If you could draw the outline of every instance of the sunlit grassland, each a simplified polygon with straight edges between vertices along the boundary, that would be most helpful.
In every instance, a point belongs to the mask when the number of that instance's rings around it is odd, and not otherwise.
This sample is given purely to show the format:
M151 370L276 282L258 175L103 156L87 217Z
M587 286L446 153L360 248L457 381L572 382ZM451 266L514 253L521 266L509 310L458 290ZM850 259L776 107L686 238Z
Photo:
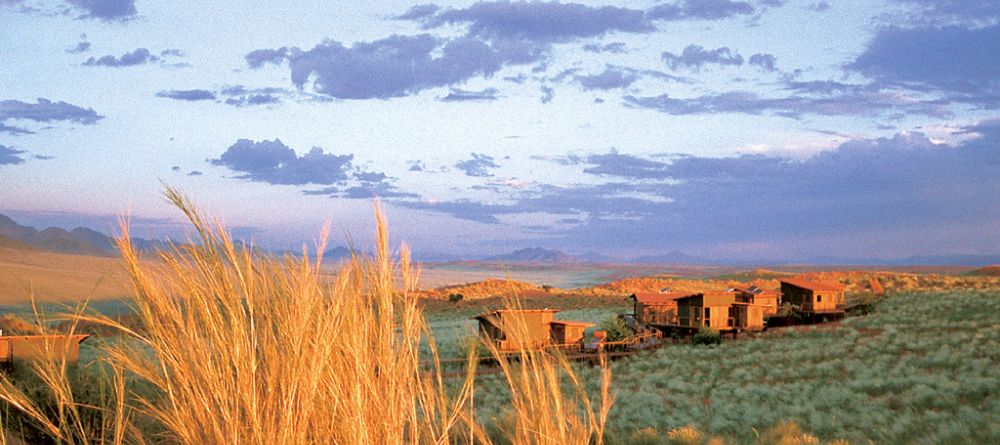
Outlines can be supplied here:
M754 443L761 432L783 421L794 421L805 431L824 440L845 439L852 443L1000 443L1000 294L992 292L912 293L894 295L879 303L873 315L849 318L836 327L773 330L755 339L728 341L719 346L672 345L649 354L612 362L614 404L608 418L609 443L657 443L670 431L684 426L737 443ZM477 406L483 417L497 416L506 399L499 379L484 378L478 386ZM578 365L589 391L597 391L597 370Z

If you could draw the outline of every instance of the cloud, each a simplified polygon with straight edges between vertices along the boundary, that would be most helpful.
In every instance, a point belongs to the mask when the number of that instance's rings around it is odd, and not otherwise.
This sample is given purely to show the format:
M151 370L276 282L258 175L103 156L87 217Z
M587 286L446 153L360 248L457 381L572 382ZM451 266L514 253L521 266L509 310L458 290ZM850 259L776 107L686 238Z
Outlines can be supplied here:
M242 107L258 105L265 105L281 103L281 99L273 94L250 94L248 95L228 98L225 102L226 104L238 107Z
M226 150L219 158L210 161L213 165L224 166L243 175L238 178L273 184L319 184L324 185L342 183L349 179L348 173L352 166L353 155L342 155L328 154L318 147L314 147L307 154L300 156L278 139L272 141L264 140L257 142L246 139L240 139Z
M607 90L620 88L624 88L630 86L639 79L639 71L630 68L611 66L607 66L604 71L598 74L579 76L575 76L575 80L580 83L584 90Z
M455 164L455 168L456 168L464 172L468 176L479 177L491 177L492 175L488 170L499 167L494 158L488 155L475 153L472 153L470 159L460 161Z
M544 104L551 102L554 98L554 89L545 85L540 86L540 91L543 93L539 101Z
M90 57L83 65L88 66L124 67L141 65L159 60L159 57L152 55L148 49L144 48L138 48L133 51L128 52L119 57L111 55L106 55L99 58Z
M13 135L35 134L35 132L23 128L17 127L4 125L3 123L0 123L0 133L7 133Z
M831 9L831 8L830 4L826 1L820 1L810 6L809 8L814 11L819 12L825 12Z
M187 101L215 100L216 96L214 92L206 90L196 89L190 90L165 90L157 92L155 96L159 97Z
M252 51L245 56L245 60L248 66L253 69L260 68L267 64L281 64L288 58L289 52L289 48L285 47L274 49L261 49Z
M713 64L739 66L743 65L744 61L743 57L736 52L727 47L718 48L713 50L706 50L702 47L697 45L688 45L683 51L680 56L670 52L663 52L661 58L671 69L676 70L680 68L699 69L707 64Z
M84 14L80 17L98 19L108 21L124 21L133 18L137 15L137 11L135 7L135 0L66 0L69 4L84 11Z
M498 99L498 90L494 88L487 88L481 91L470 91L459 89L451 89L448 95L440 99L442 102L457 102L480 101L494 101Z
M679 115L722 113L767 114L798 119L805 115L846 116L879 116L887 112L928 116L941 118L952 116L948 100L932 99L919 99L906 91L885 88L875 85L852 86L839 84L843 89L836 88L825 82L801 84L803 88L813 88L809 95L799 94L781 97L765 97L751 91L735 91L683 99L670 97L666 94L646 97L625 96L625 103L632 106L657 110L668 114ZM831 88L823 93L822 88Z
M645 15L652 20L674 21L683 20L717 20L730 18L741 15L748 15L754 13L754 7L749 3L740 1L720 0L683 0L676 3L658 5L649 10Z
M42 98L38 98L35 104L13 100L6 100L0 101L0 124L9 120L27 120L45 123L59 121L67 121L85 125L92 125L104 118L91 108L84 108L61 101L55 102ZM25 130L14 130L23 132Z
M893 0L897 3L913 7L917 15L917 21L928 25L957 24L985 25L994 24L1000 19L1000 3L990 0Z
M601 45L593 43L583 45L582 50L595 53L626 53L626 45L622 42L613 42L607 44Z
M587 37L597 37L613 31L635 33L653 32L655 28L645 18L644 11L610 6L594 7L574 3L540 2L481 1L463 9L446 9L420 19L427 29L449 24L468 24L470 35L489 39L512 40L524 40L541 43L565 42Z
M757 66L769 72L777 70L776 63L776 57L770 54L758 53L750 56L748 60L749 65Z
M66 50L67 53L76 54L87 52L91 49L91 43L86 41L82 41L77 43L77 45L73 48Z
M580 163L590 165L582 171L591 174L605 176L615 176L636 179L669 179L669 164L626 154L621 154L613 148L608 154L596 154L576 159L575 163Z
M24 159L20 155L25 152L9 147L0 144L0 165L6 165L19 164L24 162Z
M307 51L293 49L288 57L293 84L302 89L308 81L317 93L343 99L389 98L407 95L426 89L459 83L478 75L490 76L507 64L524 64L539 60L542 56L538 48L519 42L501 42L487 43L477 39L467 37L445 40L426 34L411 36L396 35L372 42L358 42L349 47L335 41L326 41Z
M893 27L880 30L864 52L846 67L881 82L934 88L967 96L967 100L981 100L983 96L994 97L993 107L1000 107L1000 100L996 100L997 92L1000 88L1000 32L1000 24L977 29L968 29L956 27L933 27L906 29Z
M405 13L392 17L397 20L406 20L411 21L423 19L432 16L440 10L440 6L432 4L421 4L410 7Z
M505 199L482 202L466 199L442 202L408 202L401 205L486 223L500 223L504 215L543 213L581 220L581 224L558 230L557 236L568 243L621 249L678 246L698 248L734 242L775 242L793 245L801 240L849 240L857 252L894 246L888 241L899 233L912 233L916 237L902 237L896 248L946 251L983 248L984 239L990 244L987 249L1000 248L996 218L1000 210L1000 134L1000 119L974 124L960 130L976 137L956 145L936 144L920 133L902 133L890 138L852 140L802 161L768 155L743 155L732 157L677 156L666 161L615 152L561 158L604 181L559 187L543 185L515 191ZM967 227L980 227L986 238L969 240Z
M203 174L203 172L197 170L193 170L188 173L188 176L202 176Z

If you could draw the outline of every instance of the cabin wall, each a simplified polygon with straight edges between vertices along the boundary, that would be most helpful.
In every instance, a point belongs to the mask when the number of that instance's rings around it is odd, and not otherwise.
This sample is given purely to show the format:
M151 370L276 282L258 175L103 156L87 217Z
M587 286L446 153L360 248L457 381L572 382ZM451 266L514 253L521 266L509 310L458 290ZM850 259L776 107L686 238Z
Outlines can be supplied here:
M674 304L650 305L639 305L639 310L637 313L637 321L643 325L658 324L677 324L677 306L675 302Z
M13 360L18 361L23 360L28 361L46 358L46 342L52 352L52 356L57 359L63 358L69 362L76 362L79 358L79 344L87 337L80 335L70 336L66 335L34 336L10 336L0 337L0 362Z
M812 291L794 286L785 283L781 283L781 304L789 303L794 305L798 305L803 310L811 311L813 298Z

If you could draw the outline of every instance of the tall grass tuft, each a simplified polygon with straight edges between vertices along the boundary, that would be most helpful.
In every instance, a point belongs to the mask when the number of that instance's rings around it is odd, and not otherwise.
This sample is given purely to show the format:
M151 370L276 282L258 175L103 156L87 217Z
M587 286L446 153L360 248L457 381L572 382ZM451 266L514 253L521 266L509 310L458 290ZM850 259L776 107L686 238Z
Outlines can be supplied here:
M415 296L416 277L406 246L401 248L398 262L391 259L386 218L376 203L377 243L374 258L355 256L331 276L324 272L321 257L312 258L305 249L300 257L273 257L234 242L220 224L204 216L185 196L168 187L165 197L183 212L195 230L191 241L156 253L153 258L140 254L129 238L129 225L123 221L118 247L135 289L131 299L139 323L122 324L106 316L77 314L76 320L111 327L123 337L101 347L107 395L100 403L87 405L75 400L65 362L44 360L35 365L58 409L45 410L8 380L0 380L0 399L35 422L35 427L56 443L296 444L489 443L491 439L472 413L476 357L470 357L466 376L458 388L447 389L431 336ZM524 351L515 363L492 349L511 387L516 428L510 438L514 444L571 443L600 443L610 403L606 373L600 405L594 407L565 357L540 351ZM97 421L84 424L82 410L96 414ZM328 229L324 229L316 250L322 253ZM566 393L561 385L568 380L573 389ZM431 354L422 353L421 344L430 346Z

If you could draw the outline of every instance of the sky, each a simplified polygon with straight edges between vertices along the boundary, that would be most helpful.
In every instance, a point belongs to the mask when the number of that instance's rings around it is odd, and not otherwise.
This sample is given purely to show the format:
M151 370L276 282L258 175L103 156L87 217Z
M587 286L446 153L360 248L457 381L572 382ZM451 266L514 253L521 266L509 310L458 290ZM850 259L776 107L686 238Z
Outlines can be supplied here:
M310 246L327 220L332 223L335 245L350 237L363 246L372 234L374 196L385 207L395 239L407 241L418 254L477 256L535 245L575 253L594 252L617 259L679 251L712 259L800 260L818 257L885 258L942 254L997 254L1000 247L1000 2L989 0L693 0L612 2L551 2L266 1L0 0L0 212L32 225L86 226L112 233L119 215L129 214L138 236L176 236L184 230L179 213L162 198L164 183L179 189L241 236L272 248Z

